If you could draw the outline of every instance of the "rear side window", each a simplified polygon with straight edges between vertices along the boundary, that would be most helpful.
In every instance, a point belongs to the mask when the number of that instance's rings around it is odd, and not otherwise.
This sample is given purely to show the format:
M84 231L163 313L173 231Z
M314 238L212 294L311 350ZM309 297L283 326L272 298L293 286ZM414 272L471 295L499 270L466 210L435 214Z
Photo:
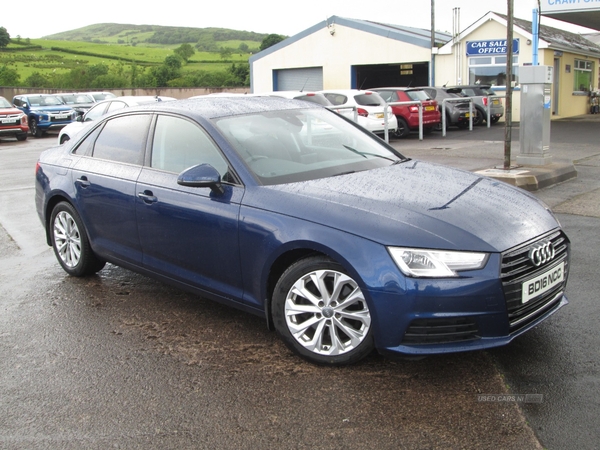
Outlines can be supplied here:
M345 104L347 101L347 96L341 94L329 93L324 93L325 96L332 104L337 106Z
M151 117L148 113L143 115L133 115L121 116L107 121L96 141L93 152L93 157L103 159L124 163L141 165L143 160L143 156Z
M391 91L393 90L387 91L383 91L377 90L378 94L382 97L384 101L389 103L391 102L395 102L399 101L398 95L396 91Z
M413 91L405 91L407 95L411 100L416 101L427 101L432 99L428 94L428 93L423 90L417 90Z

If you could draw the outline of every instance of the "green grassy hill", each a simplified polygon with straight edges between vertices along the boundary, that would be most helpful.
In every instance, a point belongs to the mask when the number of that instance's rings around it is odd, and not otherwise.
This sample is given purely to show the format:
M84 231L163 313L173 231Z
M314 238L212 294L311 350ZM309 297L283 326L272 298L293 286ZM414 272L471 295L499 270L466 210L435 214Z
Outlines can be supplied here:
M19 85L35 87L65 87L66 77L77 78L77 73L83 73L92 66L100 67L104 71L107 66L109 74L130 79L133 85L136 78L149 83L152 67L159 67L165 63L165 58L175 54L174 50L182 44L188 44L196 51L181 68L179 78L187 77L187 81L179 81L180 85L196 82L217 83L219 78L208 75L221 73L232 70L233 65L241 66L246 65L250 56L258 50L266 34L218 28L197 28L103 23L92 25L47 36L42 39L13 38L8 47L0 52L0 85L2 85L2 71L13 70L18 74ZM44 79L51 85L42 86Z

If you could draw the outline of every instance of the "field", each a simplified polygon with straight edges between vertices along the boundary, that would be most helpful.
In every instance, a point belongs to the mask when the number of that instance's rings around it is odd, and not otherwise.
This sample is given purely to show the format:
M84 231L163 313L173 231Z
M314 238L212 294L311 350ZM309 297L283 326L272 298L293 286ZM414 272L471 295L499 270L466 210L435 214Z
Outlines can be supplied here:
M253 51L257 50L264 35L220 29L198 29L110 24L99 24L67 32L57 34L45 39L13 39L6 49L0 51L0 66L15 70L19 76L19 81L23 86L29 77L35 73L48 77L54 77L71 71L101 64L106 65L111 73L130 73L136 65L138 70L161 65L183 42L164 43L165 40L198 40L185 42L195 48L195 52L182 67L182 75L199 71L210 72L221 72L229 68L234 64L246 64Z

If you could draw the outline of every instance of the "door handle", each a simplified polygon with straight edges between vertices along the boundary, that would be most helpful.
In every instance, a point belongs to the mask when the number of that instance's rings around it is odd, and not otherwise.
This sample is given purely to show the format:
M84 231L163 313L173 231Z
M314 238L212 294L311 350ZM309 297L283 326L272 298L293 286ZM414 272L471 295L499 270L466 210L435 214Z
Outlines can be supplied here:
M157 197L153 195L152 191L146 190L138 193L138 197L142 199L145 203L149 204L156 203L157 201Z
M81 187L86 188L90 186L91 184L88 180L86 176L82 176L76 180L76 183L80 185Z

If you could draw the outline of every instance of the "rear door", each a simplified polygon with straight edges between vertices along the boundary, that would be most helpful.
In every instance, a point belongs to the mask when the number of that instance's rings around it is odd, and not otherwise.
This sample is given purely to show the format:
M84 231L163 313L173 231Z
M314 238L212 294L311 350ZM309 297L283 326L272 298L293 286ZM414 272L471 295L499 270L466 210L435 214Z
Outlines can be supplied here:
M75 186L77 207L84 222L95 251L102 255L108 255L121 261L141 265L141 248L137 231L135 211L135 186L140 173L152 114L132 114L115 117L101 124L77 146L74 153L82 156L76 163L72 171L73 182Z

